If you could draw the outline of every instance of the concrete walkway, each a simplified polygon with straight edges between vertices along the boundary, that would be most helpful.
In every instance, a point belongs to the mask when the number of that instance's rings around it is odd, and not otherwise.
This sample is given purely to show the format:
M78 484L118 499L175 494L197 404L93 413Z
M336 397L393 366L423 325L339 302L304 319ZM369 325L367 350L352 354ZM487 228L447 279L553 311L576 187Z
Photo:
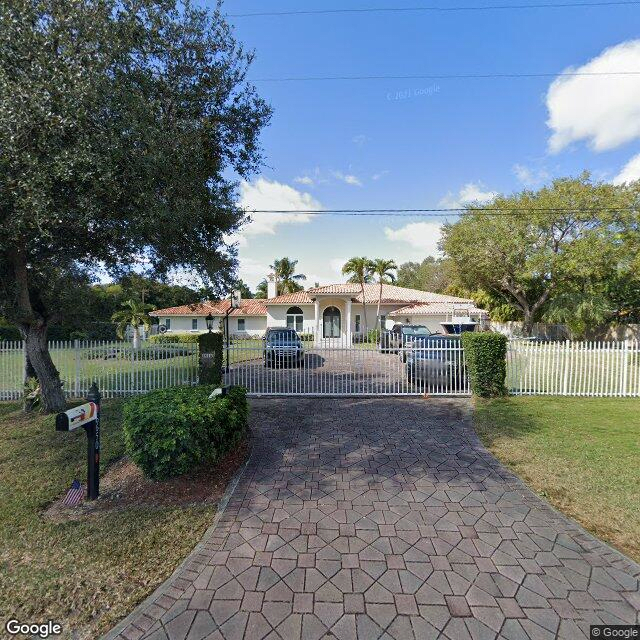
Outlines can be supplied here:
M124 630L111 633L116 638L239 640L406 639L447 638L451 640L589 638L589 624L631 624L640 622L639 566L598 541L536 497L482 448L470 425L470 405L464 399L287 399L252 400L253 457L219 522L174 577L128 619Z

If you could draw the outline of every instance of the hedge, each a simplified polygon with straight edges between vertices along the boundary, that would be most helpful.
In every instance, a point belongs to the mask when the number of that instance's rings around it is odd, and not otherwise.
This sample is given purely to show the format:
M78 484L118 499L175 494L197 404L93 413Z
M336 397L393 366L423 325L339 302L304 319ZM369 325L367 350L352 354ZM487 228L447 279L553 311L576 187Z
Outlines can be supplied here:
M213 386L194 386L159 390L128 400L125 405L123 426L126 449L129 456L142 470L147 477L159 480L183 474L201 465L216 463L242 441L246 433L248 414L248 406L245 389L238 387L231 388L227 395L209 399Z
M152 343L159 343L163 344L168 343L198 343L198 341L200 334L188 333L182 333L168 334L159 334L148 337L148 341Z
M473 394L483 397L494 397L507 395L507 390L505 385L506 373L506 362L507 338L503 334L488 332L465 332L461 335L466 364L470 376L471 388Z

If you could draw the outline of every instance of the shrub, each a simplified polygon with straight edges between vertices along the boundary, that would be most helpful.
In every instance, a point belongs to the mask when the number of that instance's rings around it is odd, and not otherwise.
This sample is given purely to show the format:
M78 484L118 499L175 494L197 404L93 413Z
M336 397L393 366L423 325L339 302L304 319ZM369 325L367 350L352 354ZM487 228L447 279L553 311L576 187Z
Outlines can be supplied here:
M246 434L248 407L245 389L238 387L231 388L226 396L209 399L213 386L194 386L159 390L128 400L125 405L123 426L126 449L129 456L142 470L145 475L153 479L163 479L183 474L200 465L215 463L240 443Z
M367 334L366 342L371 343L379 343L380 341L380 330L378 329L370 329Z
M159 334L148 337L148 341L152 343L198 343L198 341L200 334L190 333L182 334L184 333L174 333L168 334Z
M507 391L505 386L507 338L503 334L486 332L463 332L462 337L462 343L467 367L469 372L472 392L480 397L493 397L506 395Z

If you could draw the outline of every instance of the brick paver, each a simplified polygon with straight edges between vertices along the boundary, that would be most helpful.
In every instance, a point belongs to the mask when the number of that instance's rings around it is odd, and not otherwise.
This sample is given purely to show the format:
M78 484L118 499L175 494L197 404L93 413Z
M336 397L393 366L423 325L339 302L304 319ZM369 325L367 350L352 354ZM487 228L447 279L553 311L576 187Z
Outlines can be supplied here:
M450 640L588 638L590 624L640 623L639 566L594 538L544 503L484 450L470 426L468 401L460 399L280 399L252 400L253 456L222 517L180 570L110 638L144 638L148 640L293 640L348 639L373 640L445 638Z

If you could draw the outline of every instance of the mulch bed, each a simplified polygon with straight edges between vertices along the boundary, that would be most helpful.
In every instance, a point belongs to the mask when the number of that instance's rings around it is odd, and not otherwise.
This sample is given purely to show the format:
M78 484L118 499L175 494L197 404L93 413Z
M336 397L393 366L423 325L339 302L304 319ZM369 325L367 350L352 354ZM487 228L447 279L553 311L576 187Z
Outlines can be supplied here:
M85 501L75 507L69 507L62 503L66 493L48 506L43 515L47 519L57 522L79 520L105 512L133 508L160 508L217 504L223 495L229 482L246 459L250 449L246 441L214 466L201 468L178 477L163 481L155 481L145 478L141 470L127 458L123 458L110 466L101 478L99 499L91 502Z

